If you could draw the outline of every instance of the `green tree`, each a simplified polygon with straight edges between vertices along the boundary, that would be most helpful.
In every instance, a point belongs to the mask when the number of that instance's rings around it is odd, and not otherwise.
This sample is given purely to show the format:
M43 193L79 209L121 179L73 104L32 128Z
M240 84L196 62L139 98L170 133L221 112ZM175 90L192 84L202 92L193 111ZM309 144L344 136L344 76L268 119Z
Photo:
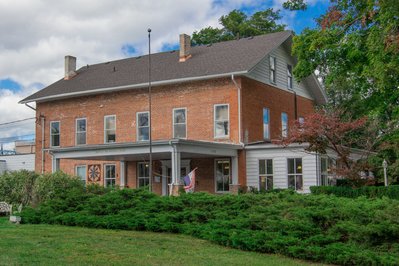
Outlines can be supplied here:
M317 19L317 27L313 29L306 29L299 35L294 37L293 54L299 59L294 71L295 78L300 80L316 71L322 80L330 100L329 105L345 110L345 116L356 117L367 116L379 122L380 133L383 137L378 147L379 155L376 161L379 165L383 157L387 158L391 166L389 174L399 176L398 154L399 144L399 18L399 6L397 0L331 0L330 6L326 13ZM284 7L288 9L297 9L306 2L299 0L289 0Z
M242 38L280 31L285 30L285 25L276 22L281 18L279 11L275 11L270 8L265 10L256 12L252 16L248 17L245 13L239 10L233 10L227 15L220 17L219 21L222 26L222 28L207 27L193 33L192 36L192 41L194 45L200 45L214 43L244 37Z

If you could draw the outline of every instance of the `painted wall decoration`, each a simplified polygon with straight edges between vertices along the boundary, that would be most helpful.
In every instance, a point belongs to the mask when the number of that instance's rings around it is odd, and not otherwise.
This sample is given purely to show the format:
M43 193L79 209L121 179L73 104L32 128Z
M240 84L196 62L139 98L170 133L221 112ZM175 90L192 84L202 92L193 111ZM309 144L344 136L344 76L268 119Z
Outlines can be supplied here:
M88 165L88 180L92 182L97 182L101 181L101 165L97 164L95 165Z

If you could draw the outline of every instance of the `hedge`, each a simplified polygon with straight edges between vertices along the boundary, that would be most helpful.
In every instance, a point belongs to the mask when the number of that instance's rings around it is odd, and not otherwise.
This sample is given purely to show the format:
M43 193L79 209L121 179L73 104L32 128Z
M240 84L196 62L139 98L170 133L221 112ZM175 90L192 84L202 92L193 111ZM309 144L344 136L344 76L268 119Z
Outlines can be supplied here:
M353 199L343 198L327 195L301 195L290 192L232 195L211 195L204 193L185 194L179 197L161 197L143 190L116 190L103 194L73 190L66 191L61 197L55 197L44 202L36 208L26 208L22 213L23 223L42 223L99 228L178 233L190 235L226 246L251 251L282 254L296 258L345 265L399 265L399 202L388 198L370 200L364 197Z
M386 197L399 200L399 185L392 185L387 187L383 186L364 186L359 188L355 188L338 186L316 186L310 187L311 193L318 195L322 194L331 195L335 195L341 197L356 198L362 196L369 198L379 198Z

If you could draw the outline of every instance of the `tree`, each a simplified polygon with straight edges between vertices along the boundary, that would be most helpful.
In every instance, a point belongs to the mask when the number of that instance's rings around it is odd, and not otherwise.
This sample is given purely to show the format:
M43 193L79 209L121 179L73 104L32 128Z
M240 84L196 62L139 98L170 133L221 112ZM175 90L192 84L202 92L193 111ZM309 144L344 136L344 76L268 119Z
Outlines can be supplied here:
M371 170L371 166L369 165L367 160L379 138L375 125L365 117L357 119L343 121L341 112L333 109L322 109L305 117L303 122L296 121L292 124L287 138L282 139L282 144L286 146L293 143L305 143L309 145L304 149L310 152L314 152L326 155L330 149L337 154L337 166L334 170L337 175L353 180L352 184L356 184L360 180L362 171L367 170ZM361 147L363 150L357 152L355 157L352 147Z
M220 17L219 21L222 26L222 28L207 27L193 33L192 36L192 41L194 45L201 45L214 43L222 41L231 40L238 38L242 38L276 32L285 30L285 25L275 22L280 19L279 11L274 11L270 8L265 10L256 12L250 18L243 12L239 10L233 10L227 15Z
M381 137L375 147L379 155L372 160L380 167L383 157L389 161L389 174L399 176L398 150L399 146L399 18L399 6L397 0L331 0L330 6L326 13L317 19L317 27L313 29L305 29L301 34L294 37L293 54L297 57L298 62L294 70L295 78L299 80L316 72L323 83L329 98L329 106L342 110L341 114L344 119L350 117L357 118L368 116L370 120L379 121L378 131ZM291 9L301 9L307 2L300 0L288 0L284 7Z

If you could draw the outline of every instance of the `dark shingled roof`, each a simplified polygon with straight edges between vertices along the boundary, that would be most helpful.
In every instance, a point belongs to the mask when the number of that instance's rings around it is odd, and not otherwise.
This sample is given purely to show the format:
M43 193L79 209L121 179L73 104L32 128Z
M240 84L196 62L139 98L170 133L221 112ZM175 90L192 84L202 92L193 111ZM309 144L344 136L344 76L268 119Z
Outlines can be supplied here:
M192 78L233 73L237 73L249 71L253 67L265 56L282 43L293 34L290 30L274 33L236 40L200 46L191 47L191 53L192 57L185 62L179 62L179 51L173 51L157 53L151 55L152 72L152 83L164 81L184 79L188 80ZM62 79L29 96L20 102L24 103L54 98L61 95L67 97L69 94L74 95L88 93L92 90L124 86L144 84L148 83L148 55L141 56L92 65L83 67L77 70L77 75L69 80Z

